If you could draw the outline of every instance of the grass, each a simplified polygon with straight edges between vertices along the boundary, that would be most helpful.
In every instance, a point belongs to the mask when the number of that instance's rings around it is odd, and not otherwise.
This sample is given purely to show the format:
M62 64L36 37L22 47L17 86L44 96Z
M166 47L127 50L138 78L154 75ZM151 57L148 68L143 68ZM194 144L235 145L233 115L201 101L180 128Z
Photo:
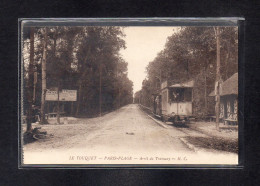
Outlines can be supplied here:
M229 140L221 138L213 137L192 137L190 136L185 138L189 141L188 142L196 146L197 147L212 149L224 151L236 153L238 153L238 140Z

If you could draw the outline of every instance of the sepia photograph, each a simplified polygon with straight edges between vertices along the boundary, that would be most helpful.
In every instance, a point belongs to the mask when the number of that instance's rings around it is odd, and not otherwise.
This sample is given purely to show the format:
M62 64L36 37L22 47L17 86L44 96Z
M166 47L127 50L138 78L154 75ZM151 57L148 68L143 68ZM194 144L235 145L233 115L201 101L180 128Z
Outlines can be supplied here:
M66 26L55 24L44 26L22 24L20 32L21 38L20 74L21 78L20 91L20 148L21 166L54 166L58 165L75 166L114 166L136 166L143 165L147 167L158 165L176 166L185 165L239 165L239 160L238 83L238 26L112 26L108 25L90 26Z

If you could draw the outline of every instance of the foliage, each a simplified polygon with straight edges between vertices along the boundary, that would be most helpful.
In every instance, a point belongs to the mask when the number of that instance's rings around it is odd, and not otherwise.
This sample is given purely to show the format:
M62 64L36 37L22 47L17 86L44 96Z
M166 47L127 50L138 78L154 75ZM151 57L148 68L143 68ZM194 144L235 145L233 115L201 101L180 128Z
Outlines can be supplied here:
M179 32L175 32L172 36L168 37L167 41L164 48L157 56L154 60L150 62L146 69L147 73L147 79L144 80L142 90L135 95L137 100L142 97L142 104L148 106L152 106L150 97L155 93L159 92L161 83L166 80L171 84L184 82L192 79L195 80L194 97L195 114L208 114L214 110L214 102L207 96L214 88L215 77L216 71L216 39L214 27L182 27ZM220 27L220 39L221 67L220 71L223 82L236 72L238 71L238 48L237 27Z
M133 84L127 77L127 63L121 57L119 53L120 49L125 48L125 43L122 38L124 34L121 27L90 27L65 27L60 26L56 27L46 27L48 37L47 41L47 88L73 89L78 91L77 102L73 104L68 102L64 103L66 111L70 113L84 116L95 115L100 111L99 108L101 106L103 112L118 108L128 103L132 102L132 88ZM46 28L36 28L35 39L35 51L34 55L35 61L35 66L37 69L38 77L36 97L36 104L40 106L41 88L41 68L43 49L43 30ZM25 37L24 42L24 48L30 48ZM27 62L25 58L24 64L26 77ZM55 103L50 103L51 107L55 107ZM26 50L24 50L24 56L26 56Z

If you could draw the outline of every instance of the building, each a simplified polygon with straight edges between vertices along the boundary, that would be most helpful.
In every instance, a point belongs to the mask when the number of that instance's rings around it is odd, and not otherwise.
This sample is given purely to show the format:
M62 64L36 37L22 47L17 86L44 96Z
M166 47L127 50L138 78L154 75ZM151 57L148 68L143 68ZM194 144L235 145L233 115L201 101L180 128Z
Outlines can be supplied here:
M237 124L238 119L237 115L238 109L238 73L234 73L230 78L223 82L221 87L220 90L220 117L222 121L223 119L224 124ZM210 93L209 96L215 96L215 91L214 91Z

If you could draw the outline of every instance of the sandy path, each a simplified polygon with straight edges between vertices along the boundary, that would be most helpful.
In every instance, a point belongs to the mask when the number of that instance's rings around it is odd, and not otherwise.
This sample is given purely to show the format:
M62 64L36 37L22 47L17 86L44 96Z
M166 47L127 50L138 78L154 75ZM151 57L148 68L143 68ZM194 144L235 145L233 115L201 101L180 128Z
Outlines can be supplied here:
M39 163L46 164L109 164L143 164L147 163L152 164L180 164L199 163L203 162L208 163L215 159L216 164L220 161L224 163L230 162L227 157L231 156L232 162L237 162L237 157L232 154L219 154L214 158L216 153L206 152L194 152L179 139L188 135L187 134L173 127L169 129L163 127L159 125L139 109L137 105L132 104L124 107L116 111L105 115L99 118L77 120L79 123L64 125L48 125L41 127L49 133L55 136L48 141L38 141L24 146L24 163L29 164ZM227 159L224 162L223 156Z

